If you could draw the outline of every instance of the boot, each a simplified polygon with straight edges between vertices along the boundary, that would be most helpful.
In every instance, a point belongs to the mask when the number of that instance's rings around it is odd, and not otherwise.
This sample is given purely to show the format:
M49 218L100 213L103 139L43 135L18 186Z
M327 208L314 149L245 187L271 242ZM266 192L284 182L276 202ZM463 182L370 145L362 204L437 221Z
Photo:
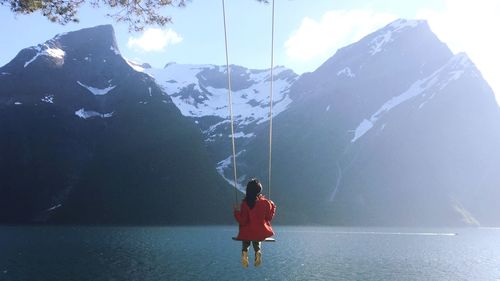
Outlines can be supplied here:
M261 265L262 261L262 255L261 251L257 251L256 253L255 251L255 259L254 266L257 267Z
M248 252L246 251L242 251L241 262L243 267L246 268L248 267L249 263L248 256Z

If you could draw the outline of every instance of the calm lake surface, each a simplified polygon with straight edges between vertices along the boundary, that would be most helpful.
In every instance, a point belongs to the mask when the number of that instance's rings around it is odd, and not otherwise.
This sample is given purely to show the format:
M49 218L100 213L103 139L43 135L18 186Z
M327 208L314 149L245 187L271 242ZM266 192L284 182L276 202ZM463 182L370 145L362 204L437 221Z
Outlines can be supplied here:
M500 280L500 229L475 228L453 229L348 228L324 227L275 227L278 242L265 244L263 250L263 266L254 269L253 262L247 270L240 266L240 242L230 240L236 233L236 226L206 227L4 227L0 229L0 280L66 281L79 280L229 280Z

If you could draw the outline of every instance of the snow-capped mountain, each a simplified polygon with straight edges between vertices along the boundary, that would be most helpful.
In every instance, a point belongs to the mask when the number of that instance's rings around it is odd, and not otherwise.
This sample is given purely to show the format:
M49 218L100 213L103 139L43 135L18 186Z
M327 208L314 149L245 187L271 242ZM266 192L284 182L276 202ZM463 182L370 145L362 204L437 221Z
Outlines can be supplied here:
M128 224L187 223L221 221L230 218L220 204L231 199L230 187L219 176L204 146L200 132L193 121L183 116L172 100L150 76L137 71L120 55L111 26L100 26L59 35L42 44L24 49L8 64L0 68L0 218L0 222L27 222L42 221L72 223L124 223ZM202 216L190 210L193 200L207 208ZM193 177L190 171L197 171L199 177Z
M297 224L376 225L500 225L500 208L495 199L500 197L500 145L500 112L491 89L466 54L454 54L434 35L425 21L398 20L356 42L339 50L314 72L298 76L286 67L274 68L272 198L279 206L278 221ZM0 69L0 222L50 221L55 222L118 223L201 223L226 221L232 213L223 207L232 202L231 188L232 174L226 66L168 64L162 69L125 60L119 53L111 26L103 26L60 35L40 45L22 50L11 62ZM240 187L251 175L261 178L267 191L270 70L250 70L233 64L230 68L232 82L238 176ZM193 201L204 213L192 212Z
M7 74L1 76L4 93L2 97L6 102L22 104L32 104L42 102L63 105L74 110L74 114L82 118L95 117L100 117L104 118L112 116L114 109L125 96L139 102L147 103L151 99L162 99L165 103L172 102L154 82L150 77L138 74L130 68L119 52L115 40L112 26L100 26L65 34L61 34L42 44L24 49L9 63L2 68L2 72ZM140 80L143 91L139 93L129 94L116 94L123 92L128 85L128 78ZM31 83L22 83L28 80L36 82L36 91ZM55 81L54 75L59 75L59 81Z
M182 65L170 63L163 69L145 69L144 71L154 77L157 81L171 97L184 115L195 118L200 118L212 116L227 120L229 116L228 103L227 74L225 66L205 65ZM233 65L230 66L231 74L234 118L235 123L242 126L254 123L259 124L268 120L269 114L269 96L271 79L269 70L253 70ZM282 67L276 67L273 74L274 92L273 98L274 116L284 111L292 101L288 95L291 84L295 81L297 76L292 70Z
M162 69L157 69L136 65L135 69L146 73L155 78L156 81L171 98L183 115L192 118L200 128L204 136L204 140L211 154L213 161L218 164L217 169L228 182L235 182L226 174L231 152L230 139L230 116L226 66L206 65L185 65L173 63L169 63ZM254 140L258 134L268 134L262 129L269 120L271 70L254 70L231 64L230 69L231 77L232 105L237 153L239 153ZM277 116L288 108L293 101L289 94L291 86L298 76L291 70L284 67L276 67L273 71L273 117ZM242 182L247 179L244 166L242 166Z

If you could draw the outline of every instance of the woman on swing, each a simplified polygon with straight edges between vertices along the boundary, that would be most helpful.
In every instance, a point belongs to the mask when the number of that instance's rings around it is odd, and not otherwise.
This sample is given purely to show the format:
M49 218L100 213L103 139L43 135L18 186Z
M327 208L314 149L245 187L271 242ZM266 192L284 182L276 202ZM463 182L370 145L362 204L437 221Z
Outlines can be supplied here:
M262 261L261 244L265 239L274 235L272 227L270 223L274 216L276 208L274 202L265 198L261 193L262 191L262 184L256 179L251 179L246 186L246 196L242 201L241 206L235 205L234 208L234 215L239 224L239 233L236 239L242 241L242 253L241 262L244 268L248 267L248 250L251 243L255 251L255 259L254 266L260 266Z

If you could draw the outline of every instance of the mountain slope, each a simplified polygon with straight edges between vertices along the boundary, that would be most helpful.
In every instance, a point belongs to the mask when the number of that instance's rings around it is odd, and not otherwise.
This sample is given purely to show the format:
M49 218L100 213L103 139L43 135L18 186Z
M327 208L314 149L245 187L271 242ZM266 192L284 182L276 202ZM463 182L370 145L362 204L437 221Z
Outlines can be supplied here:
M493 169L500 164L499 150L500 134L498 128L500 117L493 93L471 61L463 54L454 55L430 30L426 22L399 20L353 44L340 50L313 73L303 74L291 88L290 95L295 101L288 110L275 119L273 147L273 199L281 205L281 219L287 222L322 223L348 225L433 225L498 224L497 205L490 199L498 197L500 178ZM257 156L268 141L263 137L239 157L245 158L255 174L265 178L267 173L258 166L265 162L265 156Z
M284 67L275 68L272 198L279 206L276 222L300 224L403 226L498 225L500 208L495 199L500 196L500 175L495 171L500 164L500 112L491 89L466 54L454 54L434 35L425 21L398 20L352 44L341 49L315 71L298 76ZM226 71L225 66L167 64L162 70L124 60L117 49L111 26L102 26L61 35L38 46L22 50L15 59L0 69L0 194L1 222L105 223L136 224L229 222L231 213L225 206L232 203L232 170ZM261 178L268 192L268 123L270 71L231 66L239 189L252 175Z
M217 174L204 147L200 133L194 122L182 116L178 109L152 78L131 68L119 53L111 26L100 26L56 36L43 44L22 50L11 62L0 69L0 133L1 207L0 221L12 223L42 221L72 223L116 223L139 224L174 223L203 223L228 221L230 217L222 206L231 200L230 188ZM193 202L206 211L193 210Z

